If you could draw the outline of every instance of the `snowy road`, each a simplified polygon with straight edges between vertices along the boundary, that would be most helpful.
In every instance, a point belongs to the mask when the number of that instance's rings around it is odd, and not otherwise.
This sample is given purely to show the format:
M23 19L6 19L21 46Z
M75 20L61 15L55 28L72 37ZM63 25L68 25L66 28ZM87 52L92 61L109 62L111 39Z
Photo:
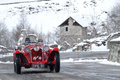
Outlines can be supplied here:
M92 51L88 51L90 52L59 52L61 53L60 57L61 55L61 59L75 58L107 58L108 56L108 51L102 51L98 52Z
M13 68L13 64L11 63L0 63L0 80L120 80L120 75L119 77L120 71L120 66L111 65L101 64L100 64L98 59L98 61L94 58L97 57L95 58L99 58L101 57L100 61L101 59L102 61L103 56L104 58L106 57L107 59L107 53L109 52L82 52L84 53L80 52L79 55L79 57L83 59L82 60L90 59L94 60L89 62L87 61L88 62L81 61L83 62L76 62L78 58L77 57L78 53L74 53L70 52L72 53L61 53L61 69L60 73L50 73L47 69L43 70L44 69L40 70L23 70L21 75L18 75L14 73ZM0 58L0 61L7 62L9 60L11 62L13 62L12 57L3 57L5 58ZM75 61L73 62L68 61L71 60L74 59ZM66 60L67 62L64 61ZM93 55L90 55L91 54Z

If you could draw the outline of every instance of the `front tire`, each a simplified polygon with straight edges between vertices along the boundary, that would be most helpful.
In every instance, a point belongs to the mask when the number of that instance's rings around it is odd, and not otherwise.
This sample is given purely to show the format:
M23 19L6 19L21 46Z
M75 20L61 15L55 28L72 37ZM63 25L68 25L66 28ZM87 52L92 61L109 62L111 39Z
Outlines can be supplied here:
M21 66L20 55L18 54L16 54L16 62L15 63L16 67L14 68L16 68L16 72L17 74L21 74Z
M54 68L54 65L52 64L50 64L49 68L50 66L50 72L53 72Z
M55 72L59 72L60 70L60 57L59 52L56 52L55 55Z
M16 62L14 58L14 71L16 74Z

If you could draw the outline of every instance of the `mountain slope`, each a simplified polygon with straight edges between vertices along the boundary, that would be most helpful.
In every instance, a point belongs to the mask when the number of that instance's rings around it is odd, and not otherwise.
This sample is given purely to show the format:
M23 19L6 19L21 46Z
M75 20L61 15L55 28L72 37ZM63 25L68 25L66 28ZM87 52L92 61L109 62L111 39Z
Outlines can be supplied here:
M82 16L82 18L86 19L87 23L91 24L91 22L94 22L98 24L93 27L95 27L99 29L98 26L102 23L100 22L104 22L107 16L108 15L104 12L108 12L110 10L111 6L115 4L115 0L52 0L50 1L35 2L23 3L18 4L4 5L0 5L0 10L1 8L0 15L0 21L4 21L10 30L18 24L19 24L19 20L21 19L21 15L25 15L28 22L29 23L31 24L31 27L35 29L39 32L41 32L41 31L45 33L50 32L52 32L54 29L55 28L69 16L73 15ZM35 1L33 0L28 0L31 1ZM91 28L91 25L90 26Z

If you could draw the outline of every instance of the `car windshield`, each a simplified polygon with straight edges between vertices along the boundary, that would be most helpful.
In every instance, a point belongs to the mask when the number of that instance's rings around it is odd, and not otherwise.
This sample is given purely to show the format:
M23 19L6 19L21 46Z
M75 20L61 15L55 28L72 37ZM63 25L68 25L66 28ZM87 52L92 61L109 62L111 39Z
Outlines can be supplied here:
M28 43L23 43L21 46L22 48L28 45L44 45L44 43L35 42L32 42Z
M26 37L30 39L30 43L36 43L37 42L37 38L35 34L30 34Z
M44 45L44 43L42 42L38 42L37 38L35 34L30 34L26 36L27 37L22 40L24 40L22 44L20 45L22 48L28 45L38 44L39 45Z
M35 44L37 43L37 38L35 34L29 34L24 40L23 38L24 42L23 41L22 45L26 45Z

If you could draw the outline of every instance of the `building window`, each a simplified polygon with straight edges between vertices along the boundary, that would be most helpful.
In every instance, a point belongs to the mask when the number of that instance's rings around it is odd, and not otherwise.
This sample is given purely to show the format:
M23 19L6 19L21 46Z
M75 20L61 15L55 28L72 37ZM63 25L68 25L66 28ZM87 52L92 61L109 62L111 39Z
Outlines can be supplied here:
M66 27L66 31L68 31L68 27Z

